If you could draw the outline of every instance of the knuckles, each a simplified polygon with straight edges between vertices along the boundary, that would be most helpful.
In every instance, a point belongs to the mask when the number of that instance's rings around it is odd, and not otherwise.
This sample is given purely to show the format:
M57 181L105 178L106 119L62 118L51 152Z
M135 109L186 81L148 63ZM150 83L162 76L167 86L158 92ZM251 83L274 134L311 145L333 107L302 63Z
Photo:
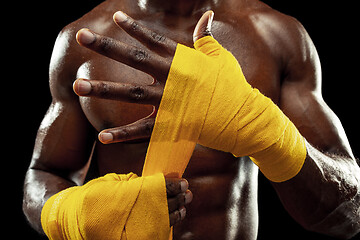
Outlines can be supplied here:
M167 181L166 186L166 191L168 195L173 195L177 193L179 188L180 188L179 185L179 183L177 182L171 181Z
M149 54L144 50L143 49L139 49L133 48L135 49L131 49L130 52L131 61L135 64L140 64L149 58Z
M129 98L134 101L137 102L141 100L143 100L147 98L148 97L148 93L143 87L139 86L134 86L129 89Z
M151 38L155 44L157 43L161 43L165 42L166 38L166 37L162 35L155 32L151 32Z
M128 130L129 129L124 128L124 129L117 130L116 132L113 132L113 134L115 137L115 139L120 140L126 141L126 140L130 139L131 136Z
M131 20L130 23L130 29L133 31L138 31L139 29L139 24L133 20Z
M96 94L100 97L104 97L102 98L109 97L110 91L110 87L107 83L103 82L98 82L96 85L95 89L97 90L93 91L97 93Z
M99 41L99 46L98 44L100 52L105 53L103 54L111 53L113 48L115 44L113 39L106 37L101 37Z
M145 135L147 136L151 136L154 126L155 122L155 119L151 118L153 119L149 119L143 123L143 130Z

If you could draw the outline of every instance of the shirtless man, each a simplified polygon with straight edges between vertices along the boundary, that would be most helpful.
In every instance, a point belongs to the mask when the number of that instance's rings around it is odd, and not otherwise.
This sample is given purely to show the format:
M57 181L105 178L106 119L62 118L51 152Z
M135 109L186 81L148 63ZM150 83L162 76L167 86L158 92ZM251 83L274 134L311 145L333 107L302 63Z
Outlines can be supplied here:
M170 65L176 41L192 47L194 26L205 11L211 9L217 14L210 30L214 37L238 59L248 82L274 101L293 122L309 143L307 147L308 156L303 167L298 175L286 182L273 184L284 206L292 217L306 229L341 238L350 238L360 231L360 171L340 122L323 100L321 94L321 73L319 60L314 46L303 27L295 19L277 12L258 0L201 0L197 1L179 0L108 0L78 20L63 29L56 42L50 65L50 86L53 100L38 132L33 157L25 180L24 209L25 214L34 228L41 232L40 215L42 207L49 197L71 186L83 185L85 178L92 179L108 173L141 173L153 121L149 119L128 125L149 115L154 110L152 106L124 102L144 102L143 91L119 91L115 84L128 83L136 85L149 85L154 80L148 75L125 65L135 66L128 59L141 59L135 64L138 69L144 69L144 65L151 66L153 73L166 75ZM191 192L181 185L186 180L178 179L167 179L170 222L174 227L174 239L256 239L258 227L257 198L257 185L258 169L248 157L236 158L229 154L197 145L183 178L188 181ZM165 57L165 63L159 66L136 51L122 51L116 41L144 49L148 39L155 38L158 44L164 45L168 52L152 51L155 56ZM134 19L136 24L125 26L134 20L128 19L127 23L117 23L129 32L127 33L113 23L112 16L117 10L122 10ZM83 48L76 41L76 35L81 28L88 28L98 34L95 42L87 42L86 30L82 30L77 37ZM75 82L74 87L79 97L73 91L73 83L76 78L92 79L92 88L91 93L87 94L81 79ZM200 27L198 36L210 34L206 24ZM156 32L149 31L138 34L140 24ZM161 91L151 95L158 101ZM114 61L93 51L119 60ZM105 129L111 129L101 133L112 133L96 136ZM183 206L192 200L191 204L186 205L186 214Z

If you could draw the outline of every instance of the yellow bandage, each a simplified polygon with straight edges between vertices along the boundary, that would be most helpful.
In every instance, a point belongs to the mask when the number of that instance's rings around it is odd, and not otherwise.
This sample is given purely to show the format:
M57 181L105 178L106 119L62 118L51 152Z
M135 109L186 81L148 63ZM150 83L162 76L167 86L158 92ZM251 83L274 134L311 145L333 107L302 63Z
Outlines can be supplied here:
M60 192L49 199L44 205L41 218L43 229L48 237L55 240L66 239L76 240L85 239L113 239L120 240L158 239L167 240L170 233L169 221L164 178L162 174L146 177L139 177L131 173L126 175L109 174L103 177L95 179L80 187L72 187Z
M150 143L144 168L144 174L149 175L159 172L181 176L186 167L197 142L208 147L232 153L236 156L251 156L253 160L268 179L277 182L285 181L293 177L300 171L306 157L305 141L294 125L273 102L248 84L237 61L232 54L223 48L214 38L207 36L197 41L194 49L178 44L166 84Z

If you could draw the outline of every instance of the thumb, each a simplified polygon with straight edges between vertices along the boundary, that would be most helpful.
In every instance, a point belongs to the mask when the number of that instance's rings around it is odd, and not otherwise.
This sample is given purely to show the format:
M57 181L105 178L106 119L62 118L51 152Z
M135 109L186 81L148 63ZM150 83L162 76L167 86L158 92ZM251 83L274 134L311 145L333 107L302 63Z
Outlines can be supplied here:
M194 43L199 39L206 36L212 36L211 30L212 20L213 22L214 12L210 10L206 12L205 12L200 19L197 24L194 31L193 36L193 41Z

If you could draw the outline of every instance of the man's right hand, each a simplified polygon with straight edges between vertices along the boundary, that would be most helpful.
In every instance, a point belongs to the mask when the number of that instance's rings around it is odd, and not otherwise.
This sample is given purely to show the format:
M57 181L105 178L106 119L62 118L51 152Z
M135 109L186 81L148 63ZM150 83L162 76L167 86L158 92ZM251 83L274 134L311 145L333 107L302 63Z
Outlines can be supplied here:
M192 200L193 196L192 192L188 189L189 185L187 180L183 179L173 178L165 178L166 184L166 188L168 203L169 214L170 226L172 226L184 219L186 214L186 210L185 205L189 204Z

